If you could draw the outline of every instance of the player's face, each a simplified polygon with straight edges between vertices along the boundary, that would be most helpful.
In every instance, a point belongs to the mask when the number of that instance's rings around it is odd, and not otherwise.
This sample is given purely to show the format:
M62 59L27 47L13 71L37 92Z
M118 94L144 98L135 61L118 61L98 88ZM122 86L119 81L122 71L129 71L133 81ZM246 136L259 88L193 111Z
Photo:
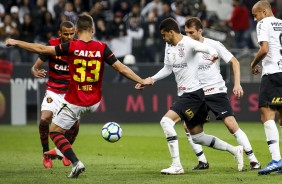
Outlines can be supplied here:
M195 40L198 40L199 42L201 34L202 33L202 29L196 30L196 27L195 26L189 27L189 28L185 26L185 31L186 35Z
M168 44L172 44L173 35L172 31L168 31L168 32L161 30L161 34L162 36L166 43L167 42Z
M266 11L255 7L252 9L253 18L254 16L254 21L259 22L261 20L266 17L265 12Z
M71 28L61 27L63 28L59 31L59 35L61 38L63 43L67 42L74 39L75 33L75 28Z

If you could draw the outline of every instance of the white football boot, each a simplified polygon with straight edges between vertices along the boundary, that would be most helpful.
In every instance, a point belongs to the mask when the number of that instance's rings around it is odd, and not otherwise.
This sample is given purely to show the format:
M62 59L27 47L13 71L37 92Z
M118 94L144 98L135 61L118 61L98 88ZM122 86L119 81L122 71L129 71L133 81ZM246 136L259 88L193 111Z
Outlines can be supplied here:
M77 178L79 175L80 174L85 171L85 167L83 163L81 161L77 161L79 162L74 166L73 165L72 170L68 177L69 178Z
M171 165L170 167L165 169L161 170L161 174L170 175L179 175L184 174L184 170L182 166L175 166Z

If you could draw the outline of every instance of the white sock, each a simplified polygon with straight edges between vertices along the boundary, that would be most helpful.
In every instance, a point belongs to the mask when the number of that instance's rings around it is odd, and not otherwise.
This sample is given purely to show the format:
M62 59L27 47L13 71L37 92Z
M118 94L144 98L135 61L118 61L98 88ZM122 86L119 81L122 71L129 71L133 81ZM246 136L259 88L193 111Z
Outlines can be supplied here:
M250 142L249 142L248 138L244 132L239 128L234 134L233 134L237 141L239 145L243 146L244 150L248 157L251 163L252 162L258 162L258 161L253 152Z
M278 130L277 128L274 120L269 120L264 123L264 128L266 136L267 143L272 157L272 160L276 160L277 161L281 159L279 143L279 135Z
M167 117L163 117L160 123L168 142L168 146L170 154L172 158L172 165L175 166L179 166L183 167L181 165L179 153L179 148L177 134L174 128L175 122L169 118Z
M192 137L190 133L186 133L188 140L188 141L190 144L192 148L192 149L198 158L198 162L199 161L206 163L207 163L207 160L203 151L203 149L201 145L197 144L194 143L192 139Z
M195 135L192 135L192 140L193 138L194 143L199 144L204 146L208 146L215 149L225 151L227 151L234 155L238 152L237 151L236 147L233 146L224 141L223 141L216 137L211 135L206 134L203 132L200 133Z

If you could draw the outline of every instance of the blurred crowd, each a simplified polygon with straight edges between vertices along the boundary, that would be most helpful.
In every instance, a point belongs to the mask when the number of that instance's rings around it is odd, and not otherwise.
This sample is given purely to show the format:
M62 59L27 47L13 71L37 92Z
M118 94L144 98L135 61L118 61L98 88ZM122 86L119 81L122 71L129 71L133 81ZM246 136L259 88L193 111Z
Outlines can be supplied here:
M4 40L9 37L31 42L46 43L50 39L57 37L59 26L62 21L68 20L75 23L77 16L83 12L88 12L93 17L95 24L95 39L106 42L113 47L114 53L122 51L116 54L122 61L125 55L130 54L134 56L136 62L145 63L158 63L163 61L164 42L160 35L158 25L165 18L172 17L176 19L183 32L185 20L189 17L194 16L199 17L207 30L212 30L231 35L233 40L231 47L236 48L250 48L255 47L251 35L255 29L255 25L251 13L252 6L258 0L232 0L233 10L230 17L226 17L226 20L220 20L215 12L210 12L205 1L201 0L0 0L0 48L4 48ZM31 63L34 62L34 55L22 50L13 48L1 49L0 56L14 63L21 62ZM269 0L274 7L279 7L277 0ZM280 11L273 9L277 16L281 17ZM130 49L121 49L121 47L130 47Z

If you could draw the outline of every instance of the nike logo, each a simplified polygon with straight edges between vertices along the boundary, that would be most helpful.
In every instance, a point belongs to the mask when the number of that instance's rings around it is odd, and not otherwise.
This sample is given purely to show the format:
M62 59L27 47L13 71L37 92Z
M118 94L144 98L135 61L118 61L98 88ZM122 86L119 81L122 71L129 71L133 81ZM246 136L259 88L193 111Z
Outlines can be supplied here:
M224 114L228 112L229 111L223 111L225 112L221 112L221 114Z

